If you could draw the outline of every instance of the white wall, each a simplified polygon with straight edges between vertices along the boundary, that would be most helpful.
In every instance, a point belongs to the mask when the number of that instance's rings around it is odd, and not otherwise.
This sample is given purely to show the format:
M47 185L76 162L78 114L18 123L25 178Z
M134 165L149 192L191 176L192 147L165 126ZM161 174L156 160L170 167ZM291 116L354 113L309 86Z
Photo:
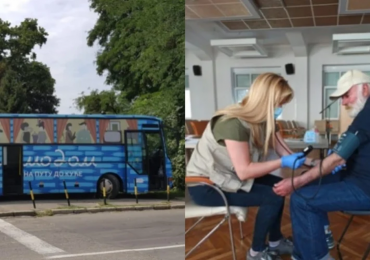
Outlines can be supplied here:
M189 83L191 106L191 111L192 119L204 120L208 120L213 114L216 110L215 105L215 85L213 69L214 63L212 60L202 61L195 56L192 52L186 50L186 60L185 62L186 72L189 76ZM193 72L193 65L200 65L202 69L202 76L195 76Z
M212 61L200 61L194 54L189 51L186 52L186 67L188 68L191 96L192 114L192 118L197 119L209 119L217 109L220 109L233 103L232 79L232 69L249 67L253 68L258 67L266 67L277 66L281 67L281 73L288 81L295 92L295 97L293 101L284 108L282 118L288 120L295 120L305 127L313 127L314 120L320 120L322 115L318 113L322 110L322 85L323 80L322 75L323 66L330 65L370 64L370 55L352 55L340 56L333 54L331 45L317 45L313 46L309 46L308 57L295 57L292 49L288 46L275 47L269 50L269 58L237 59L231 58L216 50L213 50L213 54ZM199 77L194 76L192 69L192 65L201 65L203 74ZM295 68L295 72L292 76L285 73L285 64L293 63Z
M307 75L307 65L306 58L295 58L289 47L280 47L270 51L272 52L270 58L238 59L231 58L220 52L215 51L216 57L216 71L217 93L217 108L220 109L233 103L233 96L231 74L232 68L244 68L248 67L252 68L261 67L281 67L280 73L286 78L293 89L294 89L296 97L293 101L285 106L283 111L282 118L287 119L294 119L299 118L299 121L306 122L307 120L306 116L307 92L307 80L304 80ZM285 72L285 64L293 62L296 71L294 75L287 75Z

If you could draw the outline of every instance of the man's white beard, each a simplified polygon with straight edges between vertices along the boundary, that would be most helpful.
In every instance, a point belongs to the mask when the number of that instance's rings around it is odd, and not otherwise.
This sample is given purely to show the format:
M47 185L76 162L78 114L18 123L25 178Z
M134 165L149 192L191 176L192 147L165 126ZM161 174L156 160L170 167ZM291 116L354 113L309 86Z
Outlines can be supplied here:
M362 88L359 88L358 91L358 97L356 102L353 106L351 110L349 110L349 116L352 118L356 117L358 114L363 108L367 100L368 99L364 97L362 93Z

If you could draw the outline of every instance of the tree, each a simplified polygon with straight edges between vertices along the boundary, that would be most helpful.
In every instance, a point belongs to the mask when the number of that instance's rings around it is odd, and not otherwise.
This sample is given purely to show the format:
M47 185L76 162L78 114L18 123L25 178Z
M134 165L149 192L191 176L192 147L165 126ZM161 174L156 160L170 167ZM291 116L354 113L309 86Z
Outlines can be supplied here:
M0 19L0 113L57 113L56 107L58 106L60 101L54 94L54 89L55 81L52 77L49 68L45 65L36 61L36 54L32 51L36 45L41 46L46 43L47 34L43 28L39 27L36 19L26 19L18 26L11 27L11 24Z
M165 135L167 142L167 146L170 159L177 155L178 148L180 139L183 137L181 129L178 129L178 120L176 108L176 102L173 98L175 94L173 90L169 89L163 89L159 91L154 93L150 93L142 95L132 102L130 112L132 114L139 114L152 116L159 117L163 120L165 128Z
M106 71L108 72L107 83L113 85L114 89L122 91L124 96L130 101L136 97L143 94L154 93L161 89L171 89L172 97L176 105L176 116L179 130L185 123L185 95L184 90L185 54L185 47L184 0L125 0L90 0L92 9L98 13L99 17L93 29L89 32L87 45L91 46L97 41L101 47L101 51L97 54L97 72L101 75Z
M114 113L119 109L120 113L153 115L162 118L164 122L169 155L173 162L175 178L179 188L183 188L184 170L184 159L183 146L179 146L179 140L184 136L185 114L185 94L184 90L185 72L185 22L184 18L185 0L90 0L90 6L99 16L95 25L88 35L87 42L90 47L97 42L101 48L97 55L96 63L99 76L107 72L106 83L112 85L112 91L108 93L93 91L88 96L84 95L76 100L77 108L86 110L84 112L105 110Z
M99 92L98 90L92 90L89 95L85 95L83 91L81 94L82 95L75 100L76 107L80 110L84 110L84 114L98 114L104 112L107 114L120 114L129 109L129 105L127 100L116 94L114 90L107 91L103 91Z

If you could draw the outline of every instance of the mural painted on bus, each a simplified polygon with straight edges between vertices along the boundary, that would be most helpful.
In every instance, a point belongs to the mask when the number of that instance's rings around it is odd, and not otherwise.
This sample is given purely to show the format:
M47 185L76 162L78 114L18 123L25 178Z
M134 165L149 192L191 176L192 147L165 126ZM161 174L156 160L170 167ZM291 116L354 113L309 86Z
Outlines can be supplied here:
M100 118L99 123L100 143L111 144L118 144L123 143L125 142L124 138L124 134L125 130L137 130L138 128L138 122L137 120L127 119L101 119ZM133 141L137 143L138 139L137 135L136 134L134 138L133 136Z
M23 118L14 119L13 126L13 131L14 143L25 144L42 144L53 143L53 136L54 132L53 119Z
M10 120L6 118L2 118L4 119L0 119L0 143L10 143L10 135L11 137L10 128Z
M96 184L101 175L109 172L118 175L123 182L127 181L134 184L134 178L137 176L135 172L125 178L126 172L125 155L124 146L96 145L89 146L85 145L27 145L23 147L23 162L24 186L24 192L29 192L28 182L31 182L35 193L54 193L63 192L64 188L63 181L65 181L70 193L96 192ZM146 177L145 181L141 183L139 189L143 192L148 191L148 182Z
M96 119L57 119L57 133L58 143L71 144L75 143L76 144L92 144L96 143Z

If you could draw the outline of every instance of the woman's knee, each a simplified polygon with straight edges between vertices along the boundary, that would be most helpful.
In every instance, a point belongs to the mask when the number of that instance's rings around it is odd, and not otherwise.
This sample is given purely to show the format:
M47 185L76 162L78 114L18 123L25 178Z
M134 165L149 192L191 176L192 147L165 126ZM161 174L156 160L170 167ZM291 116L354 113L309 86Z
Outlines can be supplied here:
M215 191L213 189L206 186L196 186L194 187L188 187L189 194L192 199L194 203L200 206L221 206L225 204L225 203L220 195Z

